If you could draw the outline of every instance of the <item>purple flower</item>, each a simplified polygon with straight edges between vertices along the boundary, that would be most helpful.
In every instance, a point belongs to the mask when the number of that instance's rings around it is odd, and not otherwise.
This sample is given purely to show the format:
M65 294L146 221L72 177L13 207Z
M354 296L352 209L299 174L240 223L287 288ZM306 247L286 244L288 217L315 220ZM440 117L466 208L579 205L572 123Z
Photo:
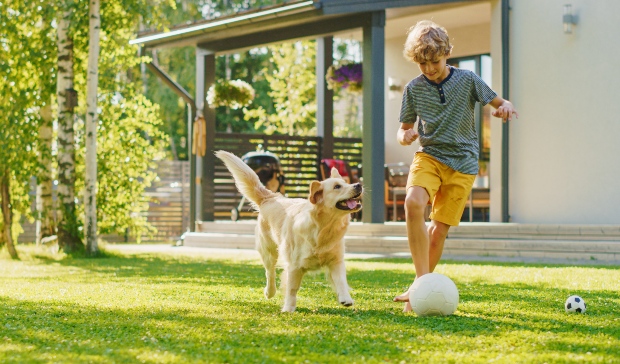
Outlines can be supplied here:
M357 92L361 91L362 85L362 63L342 63L340 64L331 66L328 70L326 77L329 87L332 88L336 87L348 89L352 92Z
M350 83L357 83L361 84L362 80L362 64L358 63L352 63L343 65L335 70L334 74L336 82L345 84L342 87L347 88Z

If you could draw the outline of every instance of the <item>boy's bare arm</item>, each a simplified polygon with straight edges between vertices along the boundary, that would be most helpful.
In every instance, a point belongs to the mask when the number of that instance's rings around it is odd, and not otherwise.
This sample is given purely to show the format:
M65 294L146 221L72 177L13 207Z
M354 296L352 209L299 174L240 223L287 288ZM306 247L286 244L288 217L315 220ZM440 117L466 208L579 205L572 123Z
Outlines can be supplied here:
M412 144L419 136L418 132L414 128L415 123L401 123L400 128L397 133L397 139L400 144L404 146Z
M493 116L500 118L504 121L508 121L512 120L513 115L518 118L518 113L511 102L500 97L496 96L489 104L496 109L492 113Z

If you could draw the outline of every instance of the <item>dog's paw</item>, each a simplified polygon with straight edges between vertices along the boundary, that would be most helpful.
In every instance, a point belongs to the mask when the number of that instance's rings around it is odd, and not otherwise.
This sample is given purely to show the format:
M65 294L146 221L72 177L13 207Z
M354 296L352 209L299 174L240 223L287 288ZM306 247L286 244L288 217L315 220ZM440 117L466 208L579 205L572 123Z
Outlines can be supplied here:
M286 305L282 308L282 312L286 312L290 313L294 312L296 308L295 306Z
M276 293L276 289L275 286L270 286L272 287L267 286L266 288L265 286L264 293L265 297L268 299L272 298L275 294Z

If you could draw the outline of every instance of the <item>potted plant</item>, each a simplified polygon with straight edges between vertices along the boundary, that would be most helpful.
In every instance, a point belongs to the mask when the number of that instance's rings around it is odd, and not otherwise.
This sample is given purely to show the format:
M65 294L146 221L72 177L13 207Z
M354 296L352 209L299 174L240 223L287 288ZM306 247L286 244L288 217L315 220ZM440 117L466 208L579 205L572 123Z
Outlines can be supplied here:
M210 107L225 106L235 110L249 105L253 100L255 96L255 92L252 86L243 80L225 80L219 79L208 90L206 98Z
M342 61L337 64L329 67L326 73L326 81L329 89L340 89L338 88L346 89L351 92L360 92L362 89L362 64L349 61Z

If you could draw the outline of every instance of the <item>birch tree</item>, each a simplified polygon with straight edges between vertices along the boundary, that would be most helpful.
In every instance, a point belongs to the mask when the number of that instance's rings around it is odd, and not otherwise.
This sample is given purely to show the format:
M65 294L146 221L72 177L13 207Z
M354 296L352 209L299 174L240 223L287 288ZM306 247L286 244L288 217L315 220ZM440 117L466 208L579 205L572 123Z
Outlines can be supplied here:
M99 0L91 0L89 10L89 28L88 32L90 39L88 43L88 74L86 82L86 169L84 196L84 208L86 223L86 250L89 255L96 255L100 252L97 242L97 126L98 122L97 111L97 87L99 78L99 32L101 25L101 21L99 18Z
M55 235L55 223L52 190L52 178L53 174L52 167L52 161L53 117L50 97L48 103L40 109L41 123L38 130L39 137L37 150L38 152L39 172L37 178L36 203L37 216L36 219L36 239L38 245L42 238Z
M85 131L86 137L86 154L85 163L86 169L84 198L85 208L86 242L87 252L90 256L98 255L97 230L97 134L98 123L97 100L99 44L100 36L100 5L99 0L90 0L89 13L89 44L87 78L87 107Z
M57 85L58 117L58 202L58 236L59 246L66 252L74 252L83 250L83 245L79 239L75 197L75 164L74 109L77 105L77 93L74 88L74 45L72 35L69 31L71 26L71 9L64 9L59 16L57 30L58 62Z

